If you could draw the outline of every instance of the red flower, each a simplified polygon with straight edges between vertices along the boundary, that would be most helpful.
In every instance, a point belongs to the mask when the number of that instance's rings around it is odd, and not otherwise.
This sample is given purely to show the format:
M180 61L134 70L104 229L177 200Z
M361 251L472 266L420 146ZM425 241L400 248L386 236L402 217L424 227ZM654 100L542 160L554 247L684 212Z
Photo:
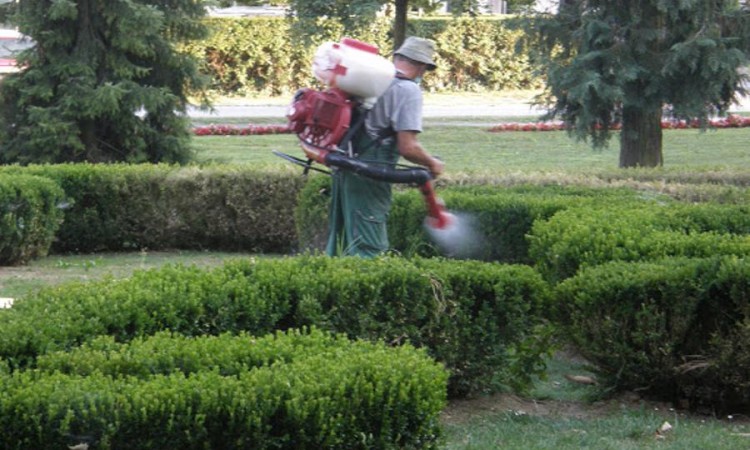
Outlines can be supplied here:
M243 136L254 135L277 134L285 134L293 132L288 125L253 125L251 124L244 127L239 127L228 125L212 125L195 127L193 131L196 136L203 136L212 135L216 136L223 135L239 135Z
M517 131L558 131L566 129L563 122L556 121L554 122L518 123L514 122L502 123L490 127L487 131L494 132ZM709 125L718 128L723 128L750 127L750 117L745 117L731 114L725 118L709 120ZM663 120L660 126L664 129L677 129L698 128L701 124L696 120L673 120ZM610 130L621 130L622 126L620 122L610 124ZM601 124L596 124L595 129L601 129Z

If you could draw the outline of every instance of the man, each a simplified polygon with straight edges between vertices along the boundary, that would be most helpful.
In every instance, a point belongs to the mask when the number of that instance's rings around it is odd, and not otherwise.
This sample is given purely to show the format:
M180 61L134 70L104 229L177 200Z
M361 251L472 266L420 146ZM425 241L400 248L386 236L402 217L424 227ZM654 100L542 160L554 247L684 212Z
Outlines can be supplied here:
M369 163L394 166L401 156L413 163L426 167L435 178L443 172L444 164L424 150L418 139L418 135L422 130L422 94L419 84L425 73L436 68L434 61L435 45L433 41L410 36L394 54L393 59L397 74L391 85L367 114L364 129L356 134L351 142L356 157ZM328 255L355 255L369 258L387 251L389 247L386 224L391 205L392 196L390 183L374 180L343 170L334 172L331 208L329 212L329 235L327 250Z

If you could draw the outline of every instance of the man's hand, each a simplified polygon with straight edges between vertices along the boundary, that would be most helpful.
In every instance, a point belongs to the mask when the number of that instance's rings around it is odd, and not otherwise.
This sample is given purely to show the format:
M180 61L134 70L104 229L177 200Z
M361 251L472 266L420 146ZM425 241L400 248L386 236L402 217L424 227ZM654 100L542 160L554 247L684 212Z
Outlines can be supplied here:
M434 178L439 177L443 173L444 169L444 165L443 161L434 157L430 157L430 163L428 167Z

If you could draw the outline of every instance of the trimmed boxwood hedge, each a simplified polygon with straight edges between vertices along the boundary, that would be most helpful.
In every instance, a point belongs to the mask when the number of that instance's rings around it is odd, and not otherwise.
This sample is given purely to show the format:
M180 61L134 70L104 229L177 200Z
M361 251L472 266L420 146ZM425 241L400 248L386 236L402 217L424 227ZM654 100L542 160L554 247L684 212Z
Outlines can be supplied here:
M554 312L564 335L572 341L598 372L605 390L634 390L696 408L706 405L717 410L738 412L750 403L750 261L746 258L722 256L702 259L673 258L647 262L628 262L618 261L587 268L556 286Z
M656 195L646 196L632 189L614 188L592 188L572 186L546 186L520 185L509 187L487 186L448 186L439 186L437 194L445 203L448 210L458 214L463 220L472 225L477 237L472 259L492 261L515 264L532 264L527 237L536 221L547 219L559 211L588 205L607 204L640 205L656 201L671 202L666 196ZM417 189L402 187L394 193L393 205L388 220L389 239L392 249L403 255L436 256L442 252L431 240L423 226L426 211L424 201ZM327 212L329 203L330 177L311 176L299 195L299 202L295 213L298 237L302 248L323 250L327 235Z
M572 208L559 212L548 219L535 222L528 238L530 242L529 251L536 267L548 281L557 282L574 275L580 268L617 260L634 261L657 259L670 256L703 257L719 254L745 255L750 253L750 207L744 205L688 204L674 203L645 203L636 207L625 204Z
M166 333L120 345L104 337L72 352L47 355L38 369L0 375L0 444L4 449L63 448L84 444L100 449L218 449L241 448L268 449L410 449L437 448L440 435L438 416L444 406L447 377L445 369L411 346L388 347L382 343L354 342L313 330L309 333L292 332L261 338L246 335L190 338Z
M64 191L53 181L45 178L20 174L16 175L3 175L0 179L0 265L10 265L23 264L34 258L46 256L62 220L64 203Z
M532 264L527 237L535 222L552 217L557 212L590 204L602 204L616 202L620 204L640 204L647 201L631 190L611 188L597 189L571 186L567 187L521 185L510 187L480 186L448 187L442 188L439 193L449 211L457 214L476 234L477 246L471 258L475 259L516 264ZM442 251L432 243L423 226L425 214L424 200L416 190L408 190L396 197L389 221L389 237L392 247L406 255L437 256Z
M51 166L1 167L0 172L6 174L29 174L52 179L65 190L65 216L52 244L52 252L84 252L176 248L282 253L323 248L326 237L329 178L315 175L306 180L287 171L268 172L240 166L180 167L161 165L107 165L72 164ZM623 188L592 188L569 186L448 186L438 186L438 194L446 203L449 210L474 222L478 245L471 258L509 263L536 264L549 277L556 270L568 277L579 263L564 260L571 251L589 244L564 248L577 231L584 240L599 232L609 246L618 239L609 237L611 233L642 233L644 226L667 232L711 232L740 234L747 229L747 210L741 205L713 205L666 207L678 203L664 195L645 194ZM403 187L395 193L389 226L392 249L404 255L436 256L441 252L428 237L422 226L425 210L421 195L414 189ZM610 212L615 204L625 212ZM604 253L597 261L606 261L610 256ZM596 231L595 227L606 227L608 232ZM618 218L610 225L610 215ZM555 269L558 263L566 266Z
M450 392L453 397L510 386L519 389L528 387L533 376L543 369L543 356L551 349L542 315L550 289L531 267L476 262L384 257L371 260L304 256L275 259L240 259L210 271L176 266L136 273L131 279L71 284L45 290L17 301L13 308L0 312L0 356L15 369L34 366L36 358L51 351L71 349L103 333L121 342L167 329L189 336L245 331L258 335L276 330L313 326L359 338L398 344L408 342L427 349L430 355L446 365L451 372Z
M268 172L241 166L180 167L167 165L81 164L63 164L25 167L8 166L0 168L0 173L16 173L36 175L54 180L62 187L70 203L52 248L55 253L137 250L147 248L152 250L176 248L289 253L296 245L293 213L298 193L304 180L285 171Z

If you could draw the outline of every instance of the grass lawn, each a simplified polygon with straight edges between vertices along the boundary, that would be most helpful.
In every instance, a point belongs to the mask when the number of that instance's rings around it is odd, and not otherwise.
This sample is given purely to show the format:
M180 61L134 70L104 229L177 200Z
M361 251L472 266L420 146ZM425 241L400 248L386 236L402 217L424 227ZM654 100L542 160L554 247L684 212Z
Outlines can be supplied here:
M584 362L570 353L561 352L549 360L548 378L539 381L533 391L524 396L506 394L452 402L443 414L447 449L675 449L750 449L750 421L747 416L718 417L683 413L662 404L643 401L633 394L605 400L595 400L596 387L572 382L565 375L588 375ZM426 148L446 161L446 176L539 172L555 172L572 176L593 171L617 171L619 147L615 136L608 148L596 152L585 143L573 141L563 132L515 132L491 133L486 130L498 121L484 117L470 117L429 119L421 139ZM228 259L250 255L213 252L143 252L125 254L53 255L24 267L0 267L0 297L23 297L43 287L71 281L85 281L109 276L126 277L136 270L148 269L168 264L194 264L205 267L217 265ZM750 128L700 132L696 130L666 130L664 136L665 167L655 171L723 171L745 174L750 168ZM192 145L202 163L218 162L274 168L289 167L289 163L273 155L271 149L302 156L293 134L243 137L195 137ZM232 119L234 124L266 124L279 122L267 119ZM666 423L673 427L667 431L659 431Z
M750 441L748 422L738 423L693 417L689 417L671 410L661 410L657 407L620 404L612 403L605 406L606 412L599 411L603 407L596 405L582 405L573 412L565 411L539 414L533 410L529 412L510 409L499 412L494 411L486 412L465 423L447 425L447 450L533 449L562 450L601 449L624 450L655 449L686 450L735 450L748 448ZM670 429L665 432L656 432L663 427Z
M8 267L0 267L0 297L17 298L30 294L42 288L68 282L83 282L100 279L109 276L116 278L129 277L135 270L146 270L160 267L167 264L195 265L199 267L207 267L219 265L228 259L249 256L245 254L214 252L186 251L156 252L143 251L131 253L103 253L87 255L54 255L33 261L26 266Z
M619 145L616 134L607 149L593 150L589 144L572 139L563 131L531 132L489 132L490 123L479 126L466 126L451 120L441 125L428 125L420 138L425 147L446 162L446 176L458 173L489 173L524 171L555 171L580 172L617 169L619 158ZM664 170L714 170L719 169L746 170L750 168L750 155L747 144L750 140L750 128L732 128L703 131L693 129L683 130L664 130ZM303 156L298 146L296 136L287 134L255 136L206 136L193 138L193 145L200 163L215 162L247 164L262 166L288 165L288 163L272 154L273 149L299 157Z

